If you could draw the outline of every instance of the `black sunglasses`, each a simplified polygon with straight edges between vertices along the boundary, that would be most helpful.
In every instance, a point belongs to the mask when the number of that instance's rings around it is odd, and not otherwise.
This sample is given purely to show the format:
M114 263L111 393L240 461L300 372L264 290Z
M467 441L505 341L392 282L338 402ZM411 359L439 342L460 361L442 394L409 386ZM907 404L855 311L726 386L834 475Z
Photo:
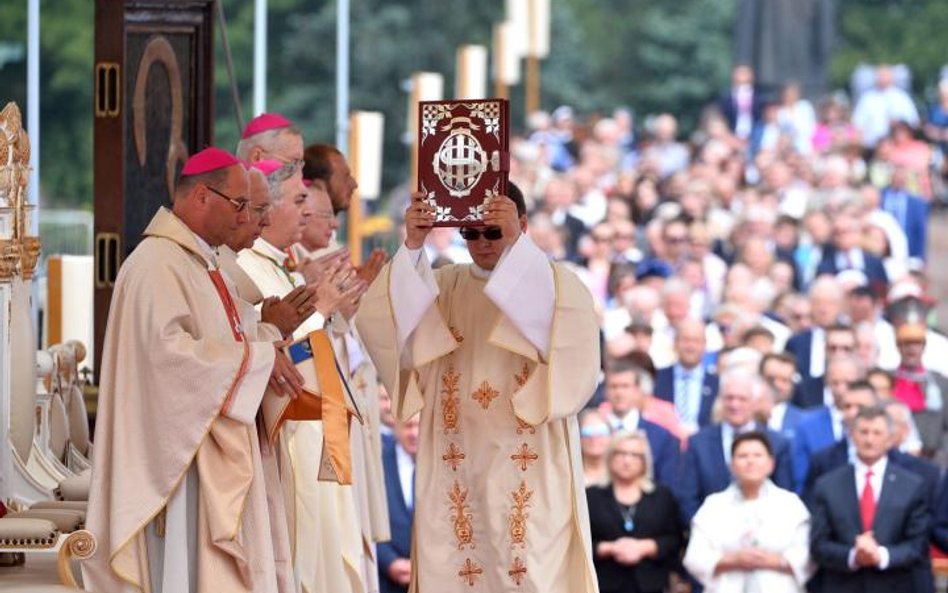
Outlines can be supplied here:
M460 233L463 239L467 241L477 241L481 236L490 241L500 240L503 236L502 231L499 227L488 227L484 229L465 227L460 230Z

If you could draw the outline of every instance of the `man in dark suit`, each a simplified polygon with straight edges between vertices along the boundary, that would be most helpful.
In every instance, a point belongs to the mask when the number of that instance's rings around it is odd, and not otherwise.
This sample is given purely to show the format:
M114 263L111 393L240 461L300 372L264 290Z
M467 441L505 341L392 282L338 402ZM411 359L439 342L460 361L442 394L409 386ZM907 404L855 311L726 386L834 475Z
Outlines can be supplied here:
M641 417L641 411L645 401L646 394L652 390L652 379L648 371L627 360L616 360L606 369L605 388L605 397L611 408L606 419L613 431L623 430L628 431L643 430L647 436L652 453L654 476L657 482L672 488L678 473L680 442L674 435L664 428Z
M793 403L803 408L815 407L824 404L822 379L827 358L825 329L837 323L843 309L844 293L838 282L833 277L820 277L814 281L809 294L809 300L813 326L795 334L786 342L785 351L794 355L800 377L794 392Z
M822 590L828 593L888 593L919 590L915 574L928 558L928 537L931 521L924 479L888 460L887 452L892 436L892 422L880 407L862 409L857 415L852 434L856 453L855 465L838 468L826 474L816 483L811 510L811 555L823 571Z
M908 243L909 256L924 261L926 257L927 241L927 228L929 209L928 203L921 198L910 193L906 188L907 172L904 166L897 166L893 173L890 186L882 191L880 209L892 215L896 220L905 233Z
M731 446L736 435L753 430L763 432L769 440L774 451L775 467L771 480L781 488L792 489L792 475L788 442L777 433L758 425L753 418L754 398L762 396L763 383L754 375L730 371L721 377L720 396L723 421L700 430L689 439L687 448L682 458L678 482L674 490L678 498L684 523L688 525L707 495L726 489L732 480L729 467Z
M853 270L862 272L873 289L884 291L889 282L887 273L880 258L865 251L861 246L862 233L859 212L852 208L846 208L837 214L833 222L832 244L823 252L823 258L817 268L817 275L827 274L834 275L846 270Z
M827 372L827 381L833 402L833 406L823 406L807 414L798 426L792 446L792 452L795 488L798 494L802 493L811 458L818 452L845 438L844 408L849 385L864 378L864 370L859 360L851 355L839 355L830 360Z
M731 86L727 94L721 97L718 104L721 113L728 123L730 129L737 137L746 140L750 138L761 119L764 102L754 85L754 72L750 66L743 64L735 67L732 72Z
M761 377L769 387L770 397L760 397L758 408L759 419L766 424L772 430L780 434L789 441L793 441L797 427L805 415L804 411L790 401L795 386L796 364L795 359L792 354L784 353L768 353L762 358L758 369Z
M418 448L419 420L417 415L404 423L395 425L393 434L394 438L385 438L383 442L382 457L390 524L391 540L378 544L378 559L380 582L380 593L406 593L411 577L411 565L410 560L412 520L413 522L415 456Z
M711 423L711 411L718 391L719 383L717 374L709 367L703 364L706 348L705 324L695 319L685 319L679 323L674 342L675 351L679 360L676 364L658 370L655 383L655 396L673 403L680 419L689 432L695 432Z

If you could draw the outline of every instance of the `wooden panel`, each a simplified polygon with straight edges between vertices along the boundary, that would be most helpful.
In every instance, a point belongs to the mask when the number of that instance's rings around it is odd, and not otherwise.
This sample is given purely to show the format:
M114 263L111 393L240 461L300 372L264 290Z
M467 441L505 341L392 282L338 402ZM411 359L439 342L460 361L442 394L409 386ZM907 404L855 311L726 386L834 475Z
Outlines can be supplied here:
M143 231L159 206L170 206L174 181L188 155L212 143L213 105L213 28L214 0L96 0L95 138L94 167L96 254L95 359L99 361L114 279L123 260L138 245Z

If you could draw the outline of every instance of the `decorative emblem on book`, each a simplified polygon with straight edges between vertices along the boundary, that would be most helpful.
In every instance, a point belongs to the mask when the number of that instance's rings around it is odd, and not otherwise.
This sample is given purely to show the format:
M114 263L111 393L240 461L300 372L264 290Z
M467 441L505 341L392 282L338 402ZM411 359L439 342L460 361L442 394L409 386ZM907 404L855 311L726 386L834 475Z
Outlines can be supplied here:
M420 124L418 136L418 182L420 191L426 194L427 202L435 208L435 226L475 226L483 220L483 203L492 196L506 193L509 165L508 114L510 105L502 99L488 99L476 101L420 102Z

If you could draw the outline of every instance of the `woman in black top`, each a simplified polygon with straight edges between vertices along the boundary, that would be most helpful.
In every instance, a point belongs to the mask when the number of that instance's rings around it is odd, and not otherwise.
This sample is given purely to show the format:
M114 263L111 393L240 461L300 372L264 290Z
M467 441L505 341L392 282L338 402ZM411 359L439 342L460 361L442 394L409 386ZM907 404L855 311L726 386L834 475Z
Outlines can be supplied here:
M605 486L590 487L587 491L595 563L601 593L644 593L661 592L667 587L670 572L676 563L682 542L682 534L677 503L669 490L653 481L651 454L647 439L642 431L618 433L612 440L607 458L611 483Z

